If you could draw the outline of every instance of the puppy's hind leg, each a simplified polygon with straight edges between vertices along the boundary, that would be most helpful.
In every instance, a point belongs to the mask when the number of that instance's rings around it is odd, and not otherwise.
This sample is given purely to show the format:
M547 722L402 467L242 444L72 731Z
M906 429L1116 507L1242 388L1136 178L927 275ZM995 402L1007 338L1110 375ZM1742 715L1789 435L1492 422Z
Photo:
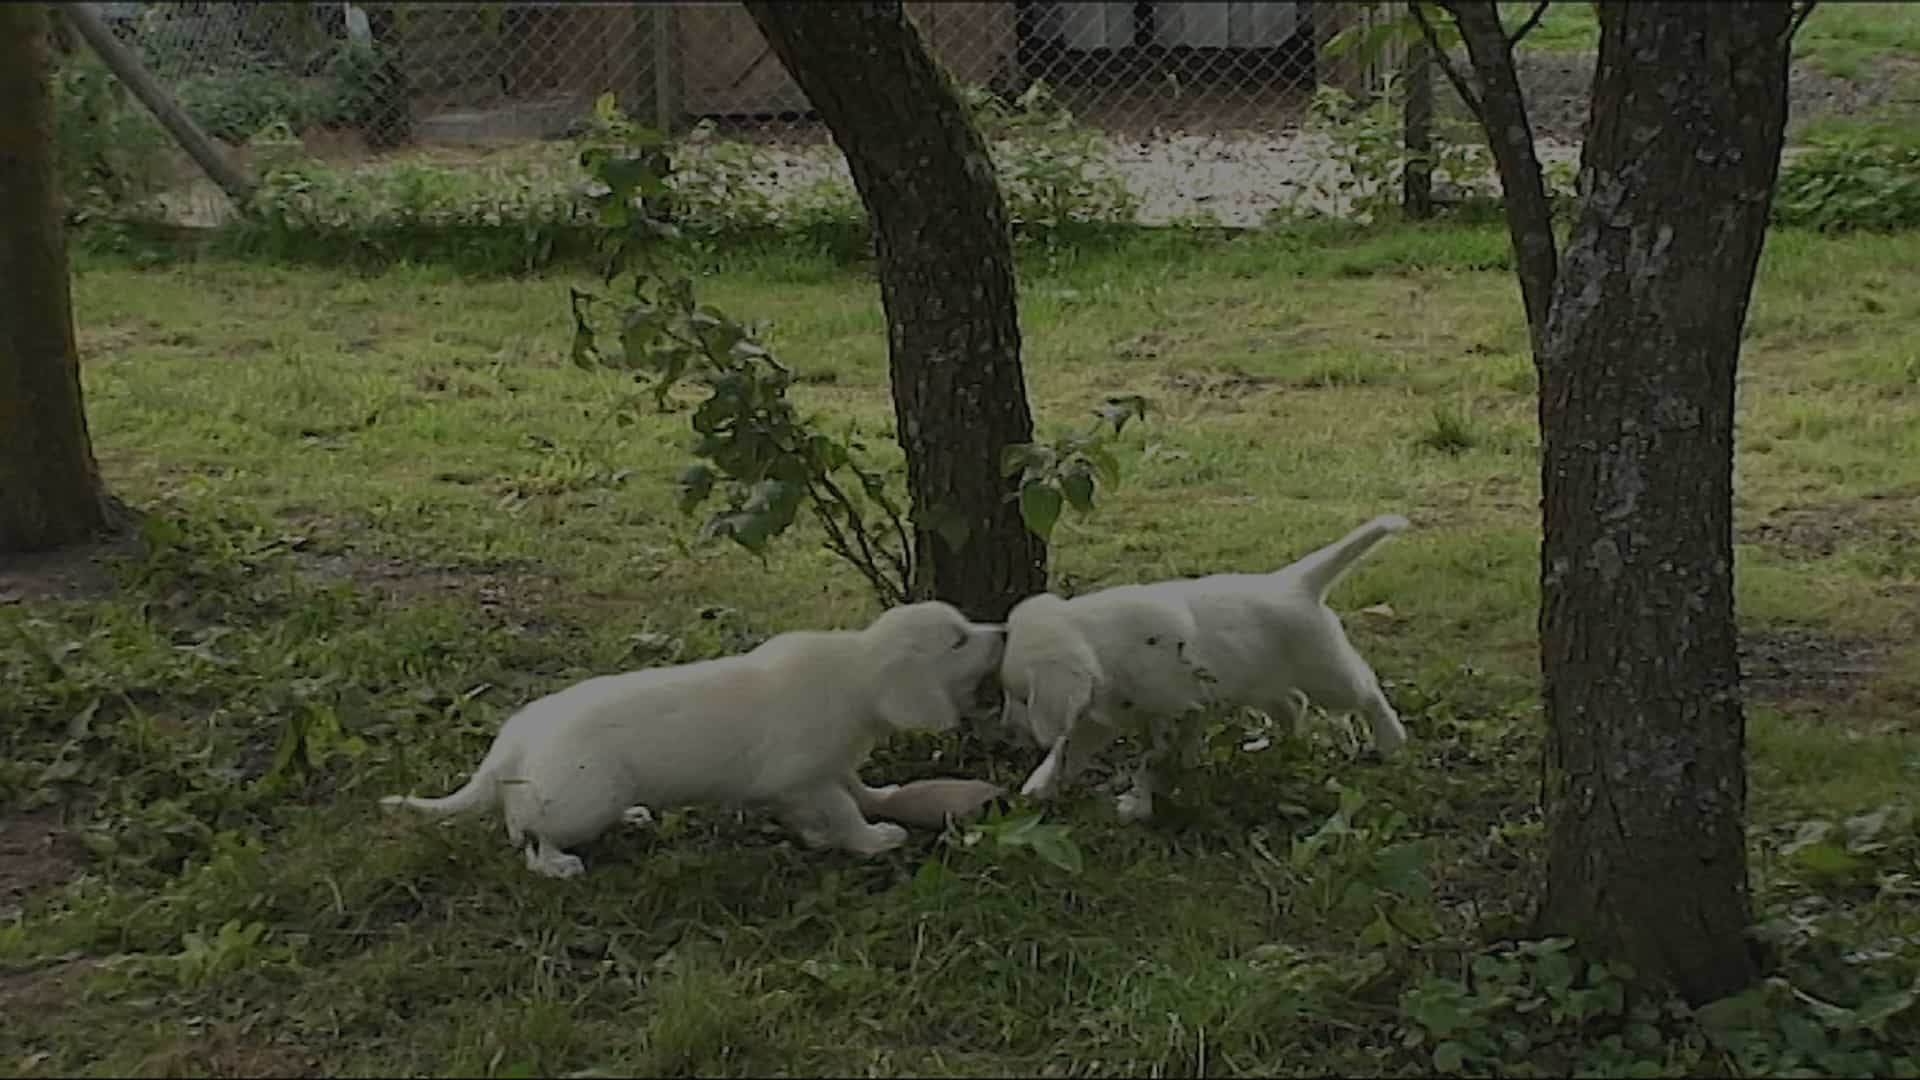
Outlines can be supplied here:
M867 819L877 817L890 796L899 790L900 784L891 784L876 788L865 784L856 773L850 775L843 781L843 785L853 799L860 815Z
M783 800L777 809L778 819L812 848L832 847L862 855L876 855L901 846L909 836L905 828L891 823L868 823L853 795L839 780L832 780Z
M1309 695L1332 715L1338 717L1358 716L1366 720L1374 750L1383 758L1392 756L1406 741L1406 732L1397 714L1384 695L1372 670L1355 654L1350 653L1337 677L1324 682ZM1349 727L1348 739L1355 738Z

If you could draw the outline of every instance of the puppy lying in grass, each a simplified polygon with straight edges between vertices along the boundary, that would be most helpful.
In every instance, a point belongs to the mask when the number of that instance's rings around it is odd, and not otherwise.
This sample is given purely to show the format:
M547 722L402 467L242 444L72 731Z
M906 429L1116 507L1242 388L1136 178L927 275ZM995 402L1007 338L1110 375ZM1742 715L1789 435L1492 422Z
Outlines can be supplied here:
M908 834L897 824L869 822L873 814L938 827L948 813L969 814L999 793L992 785L969 781L923 781L918 784L870 789L856 772L876 745L897 730L948 731L999 664L1005 640L1003 627L972 623L947 603L927 602L891 608L862 631L785 632L743 655L593 678L535 701L507 719L476 772L460 790L440 799L388 796L381 802L442 818L500 807L511 840L534 872L563 879L584 873L583 861L564 850L594 838L636 805L658 808L702 803L769 808L808 845L872 855L900 846Z
M1279 571L1266 574L1230 574L1111 588L1065 600L1047 593L1023 600L1009 615L1007 643L1001 669L1005 722L1049 754L1024 784L1022 794L1049 799L1128 728L1148 730L1153 746L1117 805L1124 820L1150 817L1155 790L1163 791L1180 719L1209 705L1242 705L1262 710L1277 721L1297 726L1308 701L1335 715L1361 715L1368 721L1374 745L1383 756L1394 753L1406 739L1401 721L1381 691L1375 674L1348 642L1338 617L1324 604L1327 593L1356 562L1386 537L1409 526L1400 515L1383 515Z

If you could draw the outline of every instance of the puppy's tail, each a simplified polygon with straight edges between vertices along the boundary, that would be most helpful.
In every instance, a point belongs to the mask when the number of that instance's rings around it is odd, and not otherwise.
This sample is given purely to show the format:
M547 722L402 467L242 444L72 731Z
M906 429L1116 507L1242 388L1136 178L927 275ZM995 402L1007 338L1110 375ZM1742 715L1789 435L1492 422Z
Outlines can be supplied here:
M1398 514L1385 514L1377 517L1355 529L1339 540L1313 552L1281 571L1298 581L1302 587L1322 603L1332 588L1357 561L1388 536L1409 527L1409 520Z
M505 739L496 739L495 744L469 779L460 789L446 796L437 798L392 795L381 798L382 806L390 808L407 808L436 819L455 817L490 809L500 801L498 779L507 766L510 752Z

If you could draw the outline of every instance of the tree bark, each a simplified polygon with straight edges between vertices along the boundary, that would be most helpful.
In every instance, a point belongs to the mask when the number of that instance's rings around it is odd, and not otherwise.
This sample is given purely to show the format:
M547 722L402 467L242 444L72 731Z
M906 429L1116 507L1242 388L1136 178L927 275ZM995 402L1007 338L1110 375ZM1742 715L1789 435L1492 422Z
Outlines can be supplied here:
M1433 214L1432 178L1434 162L1432 156L1432 123L1433 107L1431 50L1423 40L1408 46L1403 67L1405 94L1403 118L1403 139L1408 158L1403 174L1402 208L1406 218L1417 220L1430 219ZM1418 0L1410 0L1409 9L1416 7Z
M946 599L975 618L999 620L1017 600L1045 588L1046 544L1026 529L998 464L1005 445L1032 440L1033 425L1024 389L1008 215L987 149L950 82L928 53L899 2L749 3L745 5L774 51L830 130L845 157L876 233L882 299L889 328L890 374L899 438L906 455L909 490L921 525L916 529L913 595ZM926 527L934 514L968 523L968 536L957 550Z
M78 542L110 526L115 508L102 492L84 412L72 315L58 173L55 162L49 13L43 3L0 4L0 100L8 103L0 112L0 273L0 552L40 551Z
M1559 273L1539 360L1545 526L1540 627L1548 729L1545 804L1549 851L1541 927L1599 944L1698 1003L1738 990L1757 976L1745 932L1750 916L1745 854L1744 728L1736 647L1731 519L1734 385L1740 339L1778 170L1787 103L1789 4L1598 4L1601 35L1589 130L1581 161L1582 202Z

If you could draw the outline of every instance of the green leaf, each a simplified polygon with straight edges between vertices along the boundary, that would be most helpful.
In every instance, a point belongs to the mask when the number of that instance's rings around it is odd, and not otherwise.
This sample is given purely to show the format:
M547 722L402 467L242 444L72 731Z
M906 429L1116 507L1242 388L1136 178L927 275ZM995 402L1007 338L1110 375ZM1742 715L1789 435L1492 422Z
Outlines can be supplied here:
M1093 508L1094 483L1090 475L1083 471L1076 471L1065 476L1061 482L1061 489L1067 502L1080 512L1090 512Z
M924 510L916 509L914 519L916 525L939 536L950 550L957 553L963 549L971 534L971 523L967 517L949 503L942 502Z
M1459 1073L1463 1070L1467 1056L1467 1048L1458 1041L1449 1040L1442 1042L1434 1048L1432 1059L1436 1071L1443 1073Z
M1118 460L1104 445L1095 444L1087 447L1085 451L1086 457L1091 463L1100 482L1109 487L1118 486L1121 481L1121 470Z
M675 478L680 489L679 508L683 514L690 513L710 496L716 475L711 467L703 463L694 463L683 468Z
M1052 826L1042 829L1035 829L1028 842L1036 854L1055 867L1072 874L1080 874L1084 868L1084 861L1081 851L1068 835L1066 826Z
M1431 849L1428 841L1412 841L1383 847L1376 857L1378 886L1406 897L1424 896L1428 885L1424 872L1431 859Z
M1015 443L1006 445L1003 449L1001 459L1001 473L1003 477L1010 477L1019 473L1030 466L1045 462L1047 454L1043 448L1031 443Z
M1112 424L1115 434L1119 434L1129 419L1139 419L1144 421L1148 408L1148 401L1142 394L1109 396L1103 408L1097 410L1102 417Z
M1023 521L1028 529L1043 540L1048 540L1062 510L1063 498L1059 490L1041 483L1033 483L1022 488L1020 492L1020 509Z
M1850 876L1859 871L1866 865L1865 861L1837 844L1824 841L1797 848L1790 857L1791 862L1803 870L1821 878L1842 878Z
M994 834L997 842L1009 846L1021 846L1027 843L1031 834L1040 826L1044 815L1036 811L1009 818L996 826Z

